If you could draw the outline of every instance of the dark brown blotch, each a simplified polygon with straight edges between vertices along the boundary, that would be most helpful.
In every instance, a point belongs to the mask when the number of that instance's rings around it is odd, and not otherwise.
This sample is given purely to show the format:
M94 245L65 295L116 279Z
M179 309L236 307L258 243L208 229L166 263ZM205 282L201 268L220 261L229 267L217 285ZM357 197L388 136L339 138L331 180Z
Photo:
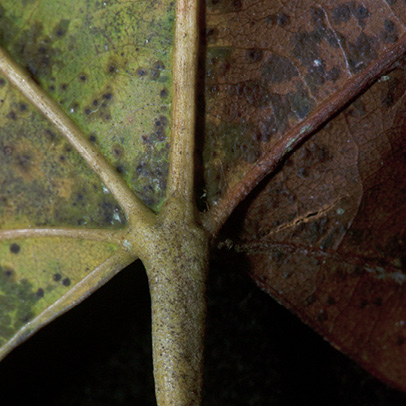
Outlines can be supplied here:
M68 278L64 278L62 281L62 284L65 286L70 286L71 282L72 281Z
M62 38L66 35L70 22L69 20L63 19L59 21L59 23L54 27L53 34L58 38Z
M44 289L40 288L39 288L36 293L36 296L40 298L44 297Z
M21 249L20 245L16 243L12 243L9 248L10 252L14 254L19 254L19 253Z
M160 97L165 99L166 98L168 97L168 92L167 88L163 88L160 92Z
M351 17L351 13L349 8L348 5L340 5L336 7L335 7L332 12L332 20L333 24L337 25L348 22Z
M53 278L54 281L57 282L61 280L62 279L62 275L58 273L55 273L52 278Z
M263 50L257 48L253 48L246 51L246 58L250 64L251 63L259 62L262 60L263 56Z

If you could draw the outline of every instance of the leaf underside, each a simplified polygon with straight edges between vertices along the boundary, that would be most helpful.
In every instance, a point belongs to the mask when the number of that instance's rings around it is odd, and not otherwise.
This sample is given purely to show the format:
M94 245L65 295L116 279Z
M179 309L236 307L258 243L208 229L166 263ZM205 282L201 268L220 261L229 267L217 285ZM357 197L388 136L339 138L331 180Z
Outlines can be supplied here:
M380 377L405 390L406 311L404 307L405 253L405 142L402 138L405 79L402 68L384 76L363 94L369 72L386 73L388 56L394 61L403 54L406 11L402 2L353 1L291 2L242 0L218 1L206 1L206 53L202 58L205 74L202 106L197 148L201 157L204 176L197 204L220 226L230 212L267 173L266 164L276 158L272 152L283 143L283 158L302 133L314 132L322 123L327 124L295 152L272 178L266 179L225 228L222 245L247 253L251 272L258 285L295 312L334 344ZM148 208L159 212L166 188L172 91L171 65L174 7L171 1L95 2L85 0L55 5L55 1L32 2L9 0L0 4L0 43L60 105ZM59 132L4 79L0 77L0 231L44 227L120 230L127 226L120 205ZM0 247L0 300L7 311L0 321L0 340L6 341L56 301L96 269L102 269L93 284L112 275L120 248L111 242L48 238L2 239ZM352 104L330 122L329 117L353 100ZM338 106L328 114L330 104Z
M241 1L237 2L209 2L207 17L206 97L207 103L205 153L208 206L223 206L244 188L256 166L274 158L272 150L287 138L292 141L315 122L338 98L350 105L334 119L324 121L325 125L286 160L275 175L263 181L254 194L238 210L226 227L219 246L245 253L249 261L249 271L259 286L297 314L338 348L352 357L377 376L404 390L406 380L405 355L406 319L405 296L406 267L405 256L405 163L404 112L405 76L402 66L388 74L383 69L376 79L383 75L369 90L357 98L366 88L362 86L349 90L352 84L380 66L391 48L399 59L403 54L405 10L402 2L307 2L300 7L295 3Z
M120 175L132 191L151 209L158 212L163 202L168 170L169 132L172 97L171 58L174 24L174 3L169 1L105 2L77 1L73 3L49 1L31 2L10 0L0 2L0 43L10 54L58 104L61 110L79 126L85 137ZM42 325L73 305L107 280L128 262L116 241L107 235L127 228L127 219L118 201L59 130L48 120L4 76L0 76L0 300L1 304L0 339L3 354ZM52 230L69 233L69 237L50 237ZM34 235L33 230L46 230L47 236ZM32 236L18 234L18 230L28 230ZM97 229L98 235L83 233Z

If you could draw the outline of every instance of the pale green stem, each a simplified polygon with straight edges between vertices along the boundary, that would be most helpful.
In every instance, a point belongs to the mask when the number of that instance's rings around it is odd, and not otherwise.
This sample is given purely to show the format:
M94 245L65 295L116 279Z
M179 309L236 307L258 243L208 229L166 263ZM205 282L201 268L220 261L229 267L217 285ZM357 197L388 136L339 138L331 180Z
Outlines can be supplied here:
M206 233L193 224L176 223L177 214L173 211L173 216L169 216L164 224L157 224L149 241L156 240L146 249L147 255L141 258L147 270L150 288L152 305L152 325L154 372L156 397L158 406L200 406L203 368L203 353L206 305L205 300L205 282L208 264L208 241Z
M183 206L182 215L189 220L194 218L194 192L193 188L194 174L194 151L195 129L196 79L198 43L198 0L178 0L176 7L176 22L173 61L172 65L173 71L173 96L170 164L167 192L167 201Z
M29 228L5 230L5 229L0 230L0 241L28 238L60 237L77 239L118 243L126 238L129 230L117 230L95 229L73 228L55 228L46 227L42 228Z

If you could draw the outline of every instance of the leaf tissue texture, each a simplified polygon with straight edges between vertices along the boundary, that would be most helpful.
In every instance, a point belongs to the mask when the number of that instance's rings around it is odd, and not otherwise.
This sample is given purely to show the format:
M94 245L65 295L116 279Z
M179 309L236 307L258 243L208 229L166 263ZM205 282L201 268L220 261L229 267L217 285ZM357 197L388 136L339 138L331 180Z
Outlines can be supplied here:
M252 275L259 286L296 313L331 342L377 376L404 390L406 386L406 297L405 224L406 178L405 103L406 78L403 68L395 69L381 77L365 92L365 85L356 85L393 53L402 56L406 13L403 2L300 2L240 2L209 2L207 30L206 90L208 115L206 123L205 164L209 207L221 206L226 201L238 200L239 187L268 159L273 159L273 151L284 142L285 152L300 134L312 128L314 122L340 98L343 112L325 122L323 127L293 153L272 177L263 182L252 198L242 206L228 226L221 246L232 247L248 256Z
M169 165L168 161L172 94L172 46L174 31L174 1L97 2L84 0L71 2L47 0L43 1L3 0L0 4L0 44L20 67L24 69L55 103L57 109L74 122L83 134L86 143L113 168L115 176L122 178L131 191L155 212L159 211L164 199ZM9 77L0 75L0 335L1 355L5 354L40 327L81 300L133 260L123 248L123 234L128 228L128 218L109 189L51 119L45 117L12 83Z
M173 37L174 3L169 1L149 1L123 2L118 1L98 2L80 0L72 3L51 1L31 2L9 0L0 2L0 45L6 48L20 65L28 70L35 79L59 104L62 109L74 120L111 164L115 167L135 193L151 208L158 211L164 196L168 166L169 131L171 100L171 54ZM10 113L14 106L9 106Z
M314 125L313 116L321 117L323 109L333 106L340 100L341 106L357 93L357 83L363 80L401 40L404 30L405 12L401 2L369 1L350 1L293 2L240 0L236 1L207 1L206 36L207 45L206 66L206 136L204 144L205 174L208 206L216 205L223 199L222 207L239 195L241 200L248 192L247 184L255 184L264 174L263 166L272 160L272 151L283 142L287 151L300 134L311 131Z

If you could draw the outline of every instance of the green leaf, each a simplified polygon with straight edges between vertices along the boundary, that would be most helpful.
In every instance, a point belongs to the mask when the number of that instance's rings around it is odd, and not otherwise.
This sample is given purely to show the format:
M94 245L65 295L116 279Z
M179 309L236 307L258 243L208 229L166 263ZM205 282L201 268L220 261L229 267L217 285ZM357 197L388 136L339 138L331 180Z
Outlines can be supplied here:
M163 202L168 171L169 133L172 94L171 61L174 24L174 3L169 1L157 3L142 1L130 3L77 1L72 4L52 1L32 2L9 0L0 4L0 44L55 102L57 110L71 119L81 130L86 142L100 154L136 195L153 210L158 211ZM4 75L0 80L0 243L1 311L0 344L4 353L30 334L92 291L129 262L118 241L119 232L128 226L128 218L109 189L57 126L54 120L47 118Z

